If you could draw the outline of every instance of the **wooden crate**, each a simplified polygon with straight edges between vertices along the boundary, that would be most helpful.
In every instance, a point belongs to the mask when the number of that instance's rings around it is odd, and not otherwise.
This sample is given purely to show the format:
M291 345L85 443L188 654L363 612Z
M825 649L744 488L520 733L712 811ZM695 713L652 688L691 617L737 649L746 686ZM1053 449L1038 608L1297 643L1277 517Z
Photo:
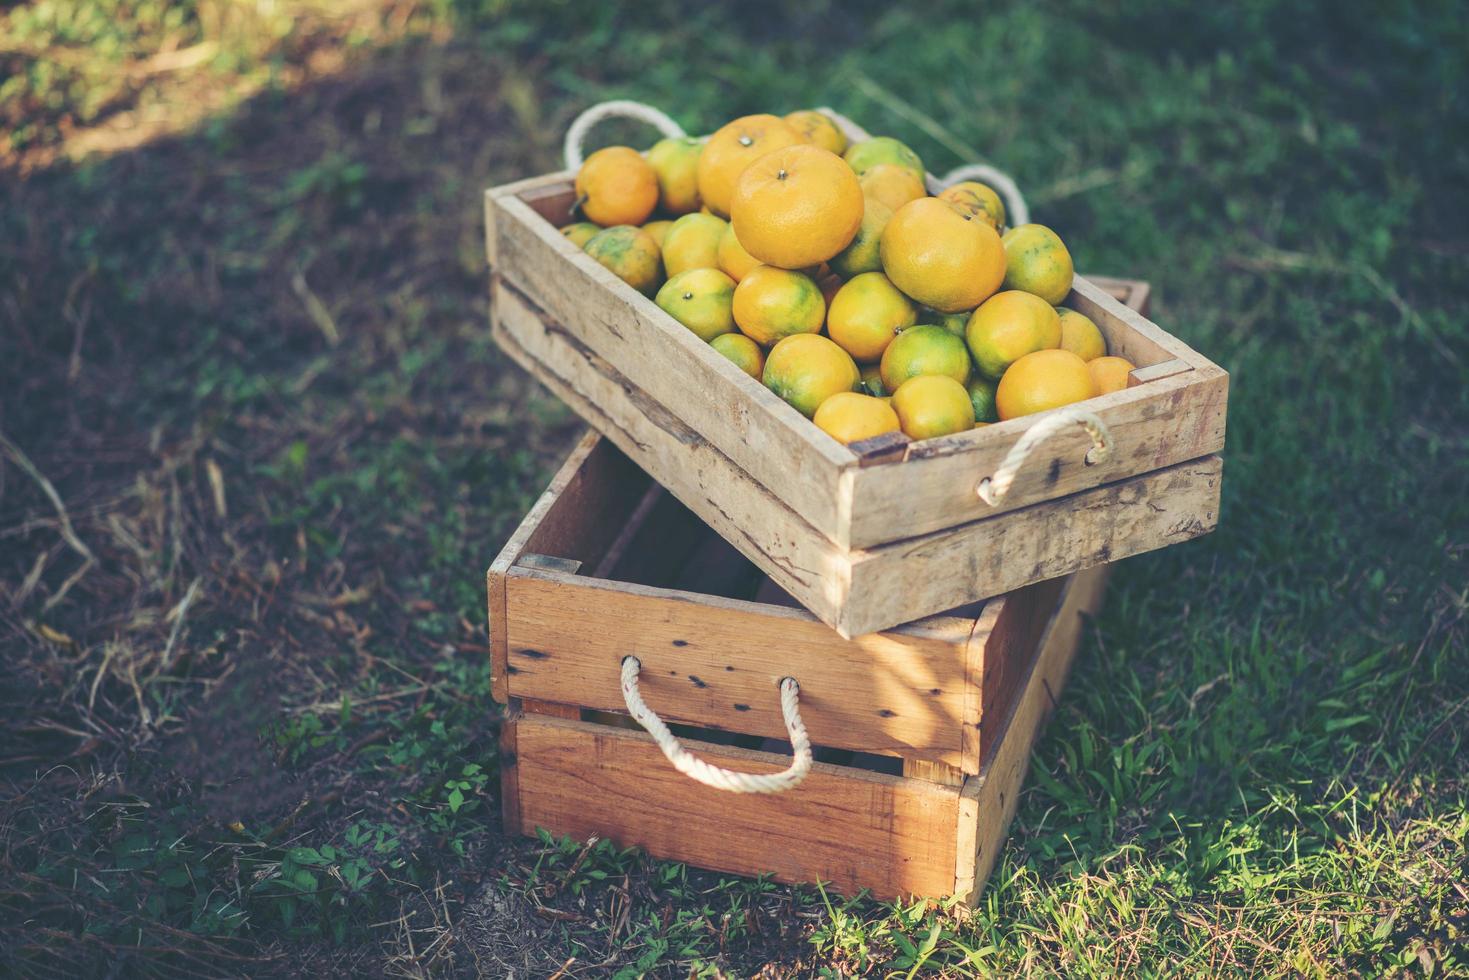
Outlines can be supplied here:
M822 620L847 637L870 632L1091 566L1204 535L1217 524L1228 374L1090 280L1077 276L1066 304L1092 317L1106 336L1109 350L1138 364L1131 388L1086 402L1110 429L1117 445L1110 460L1094 466L1084 462L1091 440L1078 426L1058 434L1037 448L998 507L983 502L975 491L1039 415L911 444L901 436L856 450L838 443L560 235L556 228L570 219L571 174L556 174L490 190L486 200L493 334L508 353Z
M772 873L781 881L827 881L844 894L867 888L878 896L975 894L992 864L1016 798L1036 729L1065 677L1083 614L1099 604L1103 572L1095 570L858 639L843 639L804 610L608 442L592 434L581 442L496 560L488 575L494 692L511 707L504 731L502 782L506 825L511 832L599 835L695 865L744 874ZM621 660L631 653L640 659L643 698L701 755L718 764L755 772L782 769L790 760L773 751L786 745L776 686L788 674L800 681L800 711L818 753L813 773L795 790L768 796L744 796L707 789L677 772L626 714L619 683Z

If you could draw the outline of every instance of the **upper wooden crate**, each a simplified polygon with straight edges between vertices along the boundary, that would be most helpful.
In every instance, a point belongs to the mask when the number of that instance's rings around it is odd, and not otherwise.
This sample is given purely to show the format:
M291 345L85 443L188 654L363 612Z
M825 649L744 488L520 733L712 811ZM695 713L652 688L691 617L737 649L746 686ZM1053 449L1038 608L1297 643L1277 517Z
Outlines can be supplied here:
M486 195L487 249L492 271L492 317L496 339L512 356L821 619L846 636L879 630L1039 581L1202 535L1216 526L1225 424L1228 374L1096 284L1078 276L1065 304L1091 317L1103 332L1109 351L1137 364L1130 388L1085 402L1110 428L1116 447L1107 463L1086 464L1090 440L1080 427L1060 432L1032 452L1005 498L995 507L981 500L975 490L1039 416L1017 419L942 438L892 444L864 456L841 445L567 240L557 229L571 219L572 174L558 173L492 189Z

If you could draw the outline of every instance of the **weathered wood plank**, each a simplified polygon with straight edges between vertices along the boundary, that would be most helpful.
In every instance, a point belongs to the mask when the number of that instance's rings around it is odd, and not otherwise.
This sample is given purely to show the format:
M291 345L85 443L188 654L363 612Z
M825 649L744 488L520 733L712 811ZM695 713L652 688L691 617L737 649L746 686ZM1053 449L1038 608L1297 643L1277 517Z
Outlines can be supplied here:
M999 507L983 502L974 491L981 480L992 475L1012 446L1033 423L1029 418L1015 419L957 435L912 444L902 462L861 468L853 472L850 536L855 546L879 547L884 542L918 535L1029 506L1035 503L1215 453L1224 445L1228 378L1220 369L1199 369L1161 379L1143 388L1131 388L1090 400L1085 405L1107 424L1116 445L1110 461L1095 466L1084 462L1092 441L1080 425L1060 432L1033 450Z
M1085 567L1205 533L1217 523L1218 465L1156 471L1149 482L1126 481L955 528L864 551L843 550L818 533L735 464L682 423L650 403L615 420L600 409L629 390L630 382L590 351L583 356L568 335L506 284L496 283L495 335L507 352L583 416L597 420L610 439L647 471L661 473L667 489L821 620L847 636L875 631ZM918 576L905 566L901 554L937 546L948 568L935 563ZM1143 490L1165 488L1171 496L1164 505L1150 499ZM1173 531L1123 538L1127 527ZM1190 475L1200 481L1185 493Z
M954 892L973 904L994 866L1017 806L1033 747L1042 724L1054 708L1080 643L1085 618L1100 609L1108 569L1102 566L1071 576L1059 603L1053 606L1042 633L1039 650L1025 679L1023 693L1000 728L1000 736L980 775L965 781L958 823L960 833Z
M500 772L501 808L504 831L507 836L516 836L525 832L520 823L520 807L518 771L518 755L516 741L517 722L520 715L518 708L511 706L502 722L498 739Z
M1128 388L1135 387L1175 376L1193 370L1188 364L1180 359L1172 359L1145 367L1134 368L1128 375Z
M506 626L504 576L526 551L549 553L555 557L576 557L569 554L557 554L568 550L570 539L590 530L600 511L590 506L586 488L589 482L607 483L602 501L614 507L618 498L617 487L626 483L613 472L620 458L624 466L636 469L610 447L599 447L603 441L594 433L589 433L581 439L494 560L486 573L492 696L503 704L507 701L506 670ZM596 534L590 536L594 549Z
M803 610L636 585L600 581L516 567L508 575L510 692L515 696L575 704L599 710L624 710L619 675L622 658L634 654L642 663L640 687L647 703L666 720L775 738L787 737L777 698L780 679L792 675L801 685L802 715L814 744L940 762L957 767L964 765L963 730L970 679L966 657L972 643L984 646L969 620L939 616L889 632L844 640ZM1007 599L989 604L998 613ZM1019 654L1008 645L999 656Z
M980 772L985 758L993 752L1000 731L1028 675L1030 663L1039 647L1042 634L1067 580L1057 579L1032 585L1013 593L990 605L976 623L976 634L988 629L988 636L979 645L978 673L968 687L970 698L979 704L974 723L978 736L965 746L964 771L971 774ZM971 729L966 718L966 734Z
M959 788L817 763L800 786L774 796L733 794L705 788L674 770L647 735L572 721L525 716L517 723L519 819L525 830L537 827L583 840L597 834L623 845L639 845L664 858L731 873L750 875L769 873L782 882L828 882L837 893L853 894L867 887L877 898L947 894L954 886ZM779 771L790 761L778 755L694 742L688 747L716 764L754 772Z
M918 759L904 759L902 766L902 775L907 778L924 780L941 785L961 787L965 780L965 774L961 768L940 762Z
M1217 524L1222 460L1213 456L1180 464L969 525L853 554L850 586L833 627L845 635L858 635L900 620L915 607L915 592L936 608L951 608L981 592L1003 594L1031 583L1053 579L1085 568L1189 540L1209 532Z
M791 506L817 528L834 528L839 524L835 488L841 468L855 460L854 454L808 422L791 407L572 244L516 197L495 197L499 274L532 298L578 342L607 361L666 411L679 417L764 486L777 487ZM614 417L624 411L629 397L625 394L603 408Z
M636 409L613 419L601 407L636 390L613 366L578 344L520 294L497 278L494 284L493 336L504 350L645 470L662 474L661 483L685 505L821 619L829 623L835 618L843 582L841 570L846 561L845 554L689 427L647 399L631 398L629 404Z
M1153 323L1137 310L1121 302L1083 277L1074 278L1071 294L1063 304L1091 318L1104 333L1110 353L1125 357L1140 367L1176 358L1183 360L1195 369L1218 368L1214 364L1185 343Z
M622 424L628 401L642 397L666 413L678 415L766 489L774 491L802 520L841 548L872 547L998 513L1218 451L1222 447L1227 380L1223 372L1137 312L1147 301L1147 285L1110 279L1101 287L1077 276L1067 303L1095 319L1115 352L1142 366L1183 358L1198 374L1167 389L1154 385L1139 393L1119 392L1089 404L1118 434L1119 450L1105 466L1087 467L1081 462L1086 446L1082 433L1067 433L1052 441L1014 485L1001 508L988 508L970 492L979 479L993 471L1015 440L1035 420L1019 420L862 458L822 435L761 386L734 369L641 297L568 243L539 215L566 203L568 177L561 174L490 196L500 271L544 306L575 342L607 360L627 381L623 394L600 405L596 423ZM658 468L653 475L668 483L669 472Z

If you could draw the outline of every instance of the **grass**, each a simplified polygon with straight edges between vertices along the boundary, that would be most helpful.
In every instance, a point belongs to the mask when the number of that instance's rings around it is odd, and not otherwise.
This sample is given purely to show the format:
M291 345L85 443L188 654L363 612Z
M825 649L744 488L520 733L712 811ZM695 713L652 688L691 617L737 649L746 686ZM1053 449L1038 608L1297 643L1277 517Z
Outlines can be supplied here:
M1469 911L1467 784L1469 472L1469 264L1464 23L1451 4L1394 5L1386 12L1254 2L1223 9L1181 3L937 5L919 15L885 5L757 4L737 20L656 3L616 12L582 4L298 4L247 18L233 5L52 1L0 13L0 114L8 128L0 187L0 649L8 682L0 691L0 971L25 976L123 973L611 975L1358 974L1464 975ZM1123 563L1058 713L1038 747L1011 841L978 907L879 904L660 864L604 841L505 840L498 830L496 715L488 701L481 572L579 430L573 417L514 370L487 338L477 193L486 185L551 169L566 122L587 102L642 97L699 131L739 112L827 104L912 144L935 171L981 156L1017 176L1038 218L1064 234L1084 270L1152 280L1156 319L1231 370L1230 428L1221 529L1202 541ZM644 138L609 125L606 140Z

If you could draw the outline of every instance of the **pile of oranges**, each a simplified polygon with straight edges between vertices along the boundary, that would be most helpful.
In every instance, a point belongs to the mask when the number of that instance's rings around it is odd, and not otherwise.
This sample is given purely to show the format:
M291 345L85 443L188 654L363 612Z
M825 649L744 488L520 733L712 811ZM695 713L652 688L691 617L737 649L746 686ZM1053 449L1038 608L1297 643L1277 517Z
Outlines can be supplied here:
M669 137L642 154L629 147L608 147L589 156L576 176L576 210L583 219L562 229L567 238L840 442L848 443L900 430L914 440L936 437L1069 404L1126 387L1132 363L1108 355L1103 334L1087 316L1062 307L1074 277L1071 255L1057 234L1039 223L1007 228L1005 206L992 187L970 180L928 196L920 157L896 138L878 137L852 144L832 119L815 110L785 115L754 114L731 121L706 140Z

